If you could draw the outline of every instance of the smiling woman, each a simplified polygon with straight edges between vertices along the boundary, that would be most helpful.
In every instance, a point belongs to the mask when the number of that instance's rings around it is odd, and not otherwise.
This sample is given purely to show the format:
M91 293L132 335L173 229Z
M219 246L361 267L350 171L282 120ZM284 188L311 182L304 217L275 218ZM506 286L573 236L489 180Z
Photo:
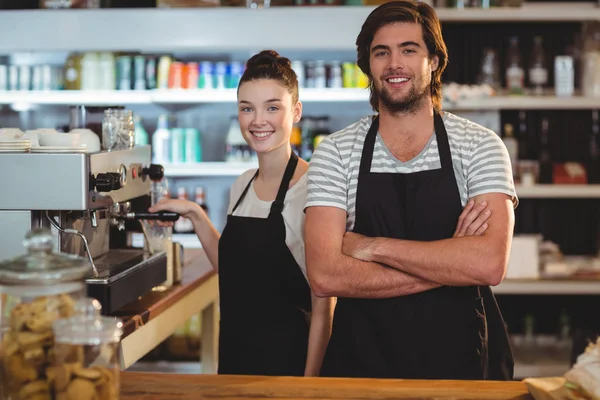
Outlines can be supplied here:
M290 138L293 125L301 119L302 105L298 99L298 82L290 61L270 49L251 57L238 87L238 117L240 128L247 143L257 153L259 169L247 171L236 180L231 189L227 223L220 237L202 209L191 202L179 200L168 200L152 209L173 211L192 220L196 232L211 262L219 271L220 311L219 374L276 375L318 375L330 332L333 309L331 298L317 298L313 296L307 280L304 247L304 206L306 195L306 172L309 165L292 152Z

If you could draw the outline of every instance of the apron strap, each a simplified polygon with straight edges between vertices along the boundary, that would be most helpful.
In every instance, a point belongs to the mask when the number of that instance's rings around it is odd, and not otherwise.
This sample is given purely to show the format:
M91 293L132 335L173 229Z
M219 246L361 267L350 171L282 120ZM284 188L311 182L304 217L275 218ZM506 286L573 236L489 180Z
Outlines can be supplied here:
M242 193L236 203L232 210L231 214L233 214L247 193L253 181L258 175L258 168L256 172L252 177Z
M276 198L271 205L270 214L276 213L282 213L284 206L284 202L288 188L295 171L296 167L298 163L298 157L292 149L291 155L289 160L281 182Z
M446 129L442 118L438 112L434 112L434 125L436 136L440 160L441 168L449 171L453 171L452 159L449 144L449 142Z
M374 116L370 127L365 139L362 152L359 173L362 174L366 174L370 173L375 143L379 125L379 120L378 115Z

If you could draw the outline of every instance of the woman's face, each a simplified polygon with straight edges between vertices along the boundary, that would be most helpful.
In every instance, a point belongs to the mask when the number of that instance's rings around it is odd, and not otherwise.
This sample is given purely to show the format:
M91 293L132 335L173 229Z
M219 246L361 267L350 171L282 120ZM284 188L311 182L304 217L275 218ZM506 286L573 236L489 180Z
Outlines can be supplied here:
M250 147L259 154L269 152L289 143L293 125L300 121L302 108L301 103L293 104L292 96L280 81L269 79L259 79L241 83L238 92L238 119L243 136Z

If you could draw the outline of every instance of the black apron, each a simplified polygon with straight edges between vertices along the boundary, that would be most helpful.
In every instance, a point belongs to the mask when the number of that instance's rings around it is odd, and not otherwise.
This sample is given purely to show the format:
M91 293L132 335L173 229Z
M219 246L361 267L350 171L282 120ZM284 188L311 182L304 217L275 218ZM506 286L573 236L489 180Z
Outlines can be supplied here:
M276 199L272 204L268 218L259 218L232 216L235 210L244 198L258 171L248 184L228 217L226 225L219 242L220 335L219 340L219 374L271 375L304 376L307 354L309 323L308 315L311 310L311 294L309 286L300 268L285 243L286 233L282 212L287 191L298 161L297 155L292 154L281 183Z
M513 361L507 334L499 309L489 286L450 287L446 286L415 294L385 299L338 298L334 316L333 330L322 369L322 376L422 379L512 379ZM462 210L460 195L454 174L447 133L442 118L436 113L434 118L441 168L408 174L394 173L371 173L372 158L379 124L376 116L366 137L361 158L356 199L356 218L354 232L371 237L383 237L422 241L434 241L452 237Z

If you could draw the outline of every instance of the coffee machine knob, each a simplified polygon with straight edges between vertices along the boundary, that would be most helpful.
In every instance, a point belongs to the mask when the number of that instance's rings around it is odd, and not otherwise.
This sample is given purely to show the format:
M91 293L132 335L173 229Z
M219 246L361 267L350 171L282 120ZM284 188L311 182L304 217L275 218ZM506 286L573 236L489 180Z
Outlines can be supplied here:
M162 165L158 164L152 164L148 167L146 167L142 169L142 177L146 177L147 176L153 181L161 181L164 176L164 169Z
M117 173L98 173L96 177L94 183L95 187L98 192L108 192L121 189L122 186L121 181L121 174Z

